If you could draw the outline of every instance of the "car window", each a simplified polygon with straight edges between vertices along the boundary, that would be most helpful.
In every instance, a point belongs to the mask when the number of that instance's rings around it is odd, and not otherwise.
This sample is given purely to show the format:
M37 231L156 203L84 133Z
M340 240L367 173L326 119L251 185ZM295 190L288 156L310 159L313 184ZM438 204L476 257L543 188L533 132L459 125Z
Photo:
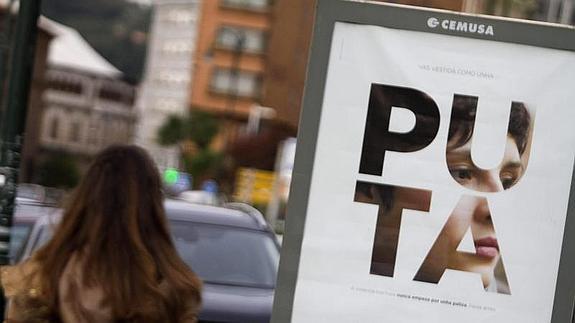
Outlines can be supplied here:
M170 222L171 230L176 249L184 261L207 283L268 288L274 288L275 284L279 261L279 250L272 237L264 232L233 227L206 224L175 220ZM44 225L39 228L35 241L30 241L33 252L45 244L53 236L53 228Z
M45 224L45 223L38 227L35 233L28 238L29 241L27 243L26 248L30 253L23 256L28 257L32 254L37 250L44 246L52 237L54 233L55 225Z
M46 244L52 237L54 232L54 228L49 228L49 225L45 225L40 228L37 236L37 240L34 242L34 250L38 249Z
M23 214L29 216L40 216L47 213L48 212L53 210L53 208L45 205L36 203L32 203L28 204L21 203L16 206L16 210L15 213Z
M279 251L271 236L263 232L238 228L180 221L171 221L172 234L177 250L186 263L207 283L270 288L274 288L279 260Z
M9 258L13 261L17 261L20 257L21 253L22 253L25 241L27 240L32 228L32 224L14 224L10 229Z

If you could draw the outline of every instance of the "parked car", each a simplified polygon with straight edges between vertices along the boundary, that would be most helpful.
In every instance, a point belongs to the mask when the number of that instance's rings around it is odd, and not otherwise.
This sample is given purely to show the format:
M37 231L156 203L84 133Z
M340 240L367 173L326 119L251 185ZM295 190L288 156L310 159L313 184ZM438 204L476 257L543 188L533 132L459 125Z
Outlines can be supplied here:
M23 197L17 197L15 200L15 207L14 214L10 231L9 256L11 263L17 262L22 257L24 244L28 239L37 220L42 217L53 214L59 213L60 209L56 208L54 204L42 202L34 199Z
M5 251L8 248L10 262L13 263L18 261L22 257L23 247L29 236L36 221L41 217L46 215L61 212L57 205L64 196L64 191L59 189L49 188L34 184L20 183L17 187L14 212L12 220L12 225L10 230L0 231L0 236L5 236L10 235L10 242L8 245L1 243L0 248Z
M239 203L229 203L222 207L192 204L184 201L166 200L165 206L175 246L183 260L202 278L204 284L202 309L198 321L207 323L214 322L233 322L262 323L270 320L276 278L279 261L279 244L273 231L257 210L247 205ZM61 216L60 212L38 218L26 244L21 259L25 259L51 238L54 229Z

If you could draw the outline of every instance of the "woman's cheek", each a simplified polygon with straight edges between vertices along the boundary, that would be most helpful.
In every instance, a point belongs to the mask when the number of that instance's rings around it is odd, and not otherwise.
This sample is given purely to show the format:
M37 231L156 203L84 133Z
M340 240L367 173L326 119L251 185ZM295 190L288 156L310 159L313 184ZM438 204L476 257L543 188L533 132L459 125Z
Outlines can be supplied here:
M463 210L459 210L455 209L451 217L446 226L446 233L449 240L449 243L452 249L457 249L458 245L468 229L470 228L472 215L468 212L462 212Z

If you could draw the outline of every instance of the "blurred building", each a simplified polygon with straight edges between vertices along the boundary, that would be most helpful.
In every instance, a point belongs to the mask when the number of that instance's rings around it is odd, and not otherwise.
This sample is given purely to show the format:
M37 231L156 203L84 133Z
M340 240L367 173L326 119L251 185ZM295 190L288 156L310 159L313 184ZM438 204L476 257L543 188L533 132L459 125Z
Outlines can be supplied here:
M276 0L273 13L274 23L270 32L266 71L265 72L265 88L263 102L265 106L274 107L277 112L277 122L290 130L294 136L297 131L300 108L306 74L306 69L315 13L315 1L303 0Z
M222 131L216 141L215 148L226 150L233 155L236 166L250 167L262 169L273 169L279 143L285 139L296 135L306 72L316 1L312 0L215 0L203 2L198 30L198 39L194 59L194 69L190 103L191 109L206 111L219 118ZM463 0L413 0L420 5L456 10L462 10ZM410 1L393 1L397 3L410 3Z
M35 135L26 134L30 137L39 137L35 166L37 166L50 157L65 154L73 156L81 170L85 168L96 153L103 148L114 143L130 143L133 138L133 130L136 116L133 107L134 87L122 80L122 73L103 58L74 29L44 18L44 22L55 35L49 47L45 79L45 89L42 95L42 104L41 125ZM38 174L30 174L30 178L37 179Z
M287 138L296 136L300 113L313 26L315 14L316 1L312 0L273 0L272 23L269 27L265 59L265 66L262 78L263 89L260 102L264 106L273 108L276 112L274 119L267 122L258 135L241 136L234 146L232 151L239 165L268 169L273 169L279 143ZM402 0L389 2L403 4L409 4L460 11L463 7L463 0Z
M221 120L220 125L222 130L217 140L221 148L227 148L235 139L242 126L246 124L250 111L255 111L253 107L261 105L264 84L263 79L266 64L269 33L271 26L272 0L212 0L203 2L199 26L197 46L194 61L195 68L191 90L190 104L192 109L207 111Z
M215 0L203 3L198 30L198 38L194 61L194 69L190 103L191 108L210 112L221 119L223 131L219 138L219 147L227 150L234 156L237 166L272 169L279 142L297 133L316 6L316 0ZM534 19L539 10L542 16L555 9L563 12L555 15L563 17L573 0L389 0L384 2L474 13L491 14ZM254 114L254 106L270 107L274 111L272 120L258 120L261 124L256 132L245 132L250 114ZM555 6L560 2L559 9Z
M139 117L135 141L149 151L160 168L173 167L178 167L179 161L179 154L176 148L161 147L157 141L157 134L159 129L170 114L183 115L189 111L189 90L191 86L191 77L195 71L192 59L196 44L197 36L197 24L201 0L153 0L153 14L144 79L141 86L137 101Z
M469 0L375 0L378 1L383 2L400 4L418 6L432 8L449 10L458 11L463 11L464 5Z
M556 23L575 25L575 0L546 0L538 2L540 3L537 12L539 15L539 20L543 20L551 22L558 22Z
M566 24L573 24L575 15L575 1L571 0L465 0L463 10L467 12L493 15L535 20Z

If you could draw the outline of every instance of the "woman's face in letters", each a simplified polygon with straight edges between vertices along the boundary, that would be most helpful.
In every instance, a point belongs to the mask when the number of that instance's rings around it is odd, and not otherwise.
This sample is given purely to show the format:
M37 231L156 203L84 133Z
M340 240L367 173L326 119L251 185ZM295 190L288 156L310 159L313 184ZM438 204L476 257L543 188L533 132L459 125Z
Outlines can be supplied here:
M494 281L496 267L500 261L499 247L492 220L487 198L463 193L453 210L430 250L416 277L417 280L438 283L446 269L480 273L485 289ZM496 167L488 170L479 168L472 162L470 152L471 146L470 142L456 148L446 149L447 165L452 177L462 186L474 191L487 192L500 192L512 186L518 181L523 172L520 153L514 139L508 136L502 162ZM423 205L419 205L416 201L423 201L423 199L410 197L403 189L395 189L394 204L406 205L406 201L413 201L417 204L409 207L415 209L423 209ZM469 230L472 234L475 251L467 252L458 250L461 242ZM499 281L506 281L506 277L497 277Z
M460 184L465 187L475 191L488 192L498 192L509 188L515 184L520 178L523 173L523 166L520 153L514 139L508 135L502 162L499 166L492 169L486 170L476 167L471 159L471 140L459 147L446 151L448 169L453 178Z
M464 196L459 202L453 211L444 229L444 237L450 241L444 241L450 252L448 256L448 267L465 271L480 273L485 288L492 282L495 267L500 258L499 247L496 237L489 207L485 197ZM497 192L502 191L514 185L519 179L523 173L524 168L521 161L521 156L514 139L508 135L502 162L497 167L487 170L479 168L471 161L471 140L464 145L447 151L447 163L449 171L454 179L461 185L474 191L489 192ZM458 245L468 228L472 230L475 248L475 253L457 252Z

